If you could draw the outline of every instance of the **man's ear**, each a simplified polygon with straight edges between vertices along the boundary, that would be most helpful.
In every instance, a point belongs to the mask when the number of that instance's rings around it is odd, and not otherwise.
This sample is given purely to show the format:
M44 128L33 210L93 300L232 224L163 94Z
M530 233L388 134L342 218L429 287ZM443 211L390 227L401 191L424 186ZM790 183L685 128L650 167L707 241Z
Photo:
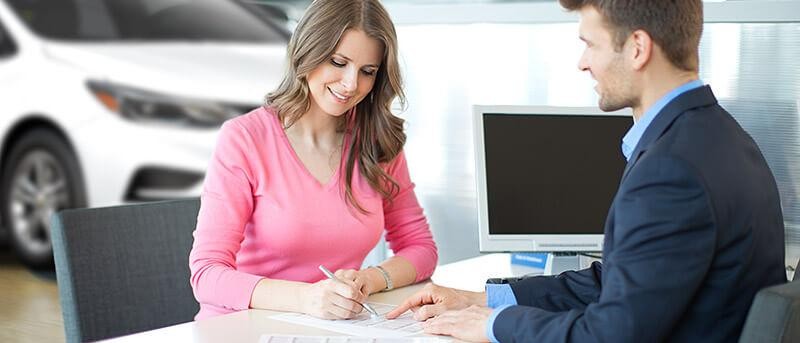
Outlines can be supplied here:
M629 56L632 60L632 67L636 70L640 70L648 64L652 56L654 48L653 42L651 36L646 31L640 30L634 30L629 37L628 45L630 43L630 49Z

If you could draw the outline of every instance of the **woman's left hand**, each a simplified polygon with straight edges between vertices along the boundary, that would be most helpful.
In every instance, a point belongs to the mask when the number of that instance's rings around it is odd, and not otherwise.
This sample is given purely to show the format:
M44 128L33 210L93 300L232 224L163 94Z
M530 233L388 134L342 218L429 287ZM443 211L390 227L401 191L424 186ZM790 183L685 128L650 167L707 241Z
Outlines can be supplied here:
M371 268L362 270L344 269L338 270L334 273L336 277L354 282L359 288L361 292L368 295L379 291L386 287L382 283L384 282L381 275L376 275L381 279L376 279Z

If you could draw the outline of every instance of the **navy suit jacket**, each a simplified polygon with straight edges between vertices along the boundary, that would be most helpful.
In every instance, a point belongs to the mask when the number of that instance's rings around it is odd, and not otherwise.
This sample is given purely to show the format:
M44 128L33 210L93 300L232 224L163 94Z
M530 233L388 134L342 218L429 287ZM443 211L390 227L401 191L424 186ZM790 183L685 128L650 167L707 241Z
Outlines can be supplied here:
M644 133L626 167L606 221L602 264L596 262L588 269L547 277L532 277L510 284L519 305L503 310L495 321L493 332L500 342L695 342L731 342L737 340L753 298L760 288L786 282L784 266L784 228L778 191L774 178L755 142L717 102L710 88L705 86L680 94L656 116Z

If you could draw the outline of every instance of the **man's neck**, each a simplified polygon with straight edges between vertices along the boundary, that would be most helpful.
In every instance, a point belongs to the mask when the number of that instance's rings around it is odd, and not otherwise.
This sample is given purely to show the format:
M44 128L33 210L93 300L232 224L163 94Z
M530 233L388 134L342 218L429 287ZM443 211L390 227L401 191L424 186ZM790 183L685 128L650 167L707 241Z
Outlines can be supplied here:
M642 92L638 106L632 106L634 120L637 121L660 99L674 89L684 84L699 78L697 72L693 71L678 71L673 70L663 73L654 73L649 76L644 78L641 85Z

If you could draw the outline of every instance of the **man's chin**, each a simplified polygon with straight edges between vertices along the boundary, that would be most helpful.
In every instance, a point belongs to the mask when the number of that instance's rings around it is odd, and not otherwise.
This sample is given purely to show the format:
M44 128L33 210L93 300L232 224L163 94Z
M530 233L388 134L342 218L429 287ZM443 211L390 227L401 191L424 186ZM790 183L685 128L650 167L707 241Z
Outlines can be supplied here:
M598 106L602 111L607 112L611 112L623 109L629 106L620 102L616 102L606 101L602 98L598 101Z

